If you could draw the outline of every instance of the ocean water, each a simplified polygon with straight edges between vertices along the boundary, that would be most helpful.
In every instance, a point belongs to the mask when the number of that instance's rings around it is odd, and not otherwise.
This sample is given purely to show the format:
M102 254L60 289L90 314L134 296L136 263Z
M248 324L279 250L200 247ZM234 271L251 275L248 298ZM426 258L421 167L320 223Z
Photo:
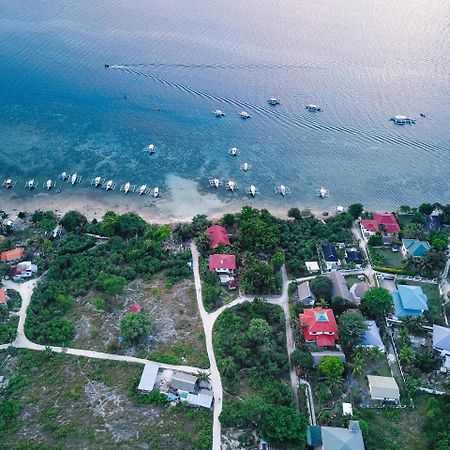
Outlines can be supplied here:
M450 3L446 0L412 0L408 2L344 0L245 0L218 1L214 0L134 0L98 1L74 0L22 1L4 0L0 4L0 178L13 177L18 179L14 194L19 199L40 194L27 192L22 185L32 176L42 183L64 171L81 173L84 181L75 188L84 196L116 196L114 202L145 202L149 208L176 210L175 200L183 213L232 208L244 203L283 208L295 205L326 209L359 201L370 207L388 209L401 204L415 204L426 201L450 202L450 79ZM118 183L160 185L163 195L160 203L108 193L94 193L88 182L96 175L114 179ZM211 193L208 178L234 179L240 188L237 193L229 194L223 188L207 196L202 210L202 194ZM418 118L416 125L399 127L388 120L394 114L404 114ZM245 198L245 187L253 183L262 191L254 201ZM285 199L277 198L273 188L281 183L287 185L292 193ZM329 198L320 201L314 194L321 185L330 190ZM315 102L324 109L320 114L308 113L304 106ZM226 151L236 145L241 153L234 159ZM244 121L237 115L242 110L250 111L252 118ZM219 119L210 114L213 109L222 109L226 116ZM274 108L266 103L271 95L282 103ZM175 193L181 178L183 187L197 192ZM253 168L244 174L239 167L246 160ZM152 156L144 148L152 142L158 151Z

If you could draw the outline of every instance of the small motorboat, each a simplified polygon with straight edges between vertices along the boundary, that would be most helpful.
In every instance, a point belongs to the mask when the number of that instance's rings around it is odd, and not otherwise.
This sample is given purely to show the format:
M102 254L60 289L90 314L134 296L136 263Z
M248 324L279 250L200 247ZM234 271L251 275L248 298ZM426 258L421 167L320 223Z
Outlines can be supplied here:
M34 179L31 179L26 182L24 187L30 190L32 190L36 188L38 184Z
M306 105L305 109L311 112L320 112L323 110L320 107L314 104L310 104Z
M217 178L213 178L209 180L209 182L211 187L218 188L223 184L221 180Z
M43 187L48 190L51 190L54 186L55 188L56 183L54 182L50 179L49 179L44 183Z
M243 111L239 113L239 116L244 119L248 119L252 117L251 116L248 112L244 111Z
M121 191L122 191L126 194L127 194L131 191L129 190L133 190L135 189L131 186L130 182L125 183L122 187L121 185Z
M16 185L17 181L10 178L3 180L2 186L6 188L7 189L13 188Z
M77 173L73 173L70 179L70 183L73 185L75 185L77 183L81 182L81 175L80 177Z
M154 144L149 144L148 147L147 147L150 154L154 154L156 152L156 148Z
M248 194L253 197L257 195L255 194L259 194L259 189L254 185L250 185L246 190L247 194Z
M316 191L317 196L320 198L324 198L328 197L328 190L322 187Z
M64 181L68 180L68 176L67 172L62 172L60 176L60 179Z
M212 112L212 114L216 117L221 117L225 116L225 113L221 110L217 109Z
M229 180L226 184L226 189L232 191L232 192L236 190L237 188L237 183L235 181L231 180Z
M104 181L101 176L97 176L91 180L91 184L96 188L97 188L103 185Z
M241 169L245 172L246 172L251 169L251 165L247 162L245 162L241 165Z
M148 189L147 185L143 184L145 185L141 185L138 190L138 194L141 195L145 195L149 193L149 189Z
M156 198L160 196L160 191L159 187L154 187L152 190L152 195L155 199Z
M113 180L108 180L105 184L104 186L106 191L109 191L114 189L116 185L115 184Z
M274 106L279 105L280 103L276 98L272 97L268 99L267 102L269 105Z
M276 193L279 194L284 197L285 196L290 193L290 189L284 185L282 183L281 185L276 187L275 190Z
M239 149L237 147L233 147L229 149L229 154L233 156L237 156L239 153Z
M396 125L403 125L407 124L409 125L414 124L416 120L412 118L402 115L395 115L389 119Z

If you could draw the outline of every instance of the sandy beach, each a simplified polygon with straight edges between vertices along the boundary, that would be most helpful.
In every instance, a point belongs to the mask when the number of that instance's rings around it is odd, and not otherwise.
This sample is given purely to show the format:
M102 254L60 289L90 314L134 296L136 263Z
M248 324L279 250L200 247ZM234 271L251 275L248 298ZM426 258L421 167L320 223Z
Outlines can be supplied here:
M120 213L135 212L147 221L154 224L167 223L189 222L196 214L204 214L213 220L220 218L223 214L238 212L243 206L247 205L259 208L266 208L277 217L286 218L288 209L293 206L303 209L309 206L288 204L282 199L269 203L243 197L241 193L227 201L222 201L215 192L205 193L200 192L196 182L174 175L169 175L166 180L168 188L159 198L155 199L149 196L139 196L134 193L126 195L118 192L107 193L91 188L75 186L74 188L68 186L60 192L37 190L31 193L22 188L17 186L13 189L0 191L0 209L13 216L21 211L32 212L38 209L55 211L61 216L71 210L76 210L82 213L90 220L101 219L107 211L114 211ZM317 216L321 216L323 211L311 210ZM334 212L329 210L330 215Z

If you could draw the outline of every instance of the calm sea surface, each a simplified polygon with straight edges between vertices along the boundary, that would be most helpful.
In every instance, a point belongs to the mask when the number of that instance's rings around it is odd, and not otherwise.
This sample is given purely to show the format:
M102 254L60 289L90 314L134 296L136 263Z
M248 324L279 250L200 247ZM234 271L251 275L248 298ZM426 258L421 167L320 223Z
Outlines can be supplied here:
M86 193L91 178L97 175L113 178L119 183L158 185L170 197L170 174L196 181L200 192L209 191L208 178L235 179L241 189L234 197L222 189L216 193L223 202L240 202L246 185L256 184L261 192L255 205L275 205L274 185L284 183L293 191L285 203L325 208L361 200L367 206L385 208L431 200L450 202L450 2L446 0L412 0L407 2L344 0L229 0L131 0L48 0L1 0L0 11L0 179L11 176L21 180L15 189L24 192L23 183L32 176L42 182L64 171L81 173ZM417 118L416 125L399 127L388 121L393 114L405 114ZM315 196L315 190L322 185L330 190L329 198L320 202ZM304 105L315 102L324 109L320 114L306 113ZM240 164L247 160L253 167L246 175L240 169ZM234 159L226 151L236 145L242 152ZM149 155L144 148L150 143L157 145L156 155ZM247 122L237 116L243 109L253 114ZM217 120L210 112L218 107L226 116ZM272 108L266 102L273 95L282 103ZM105 69L105 63L119 67Z

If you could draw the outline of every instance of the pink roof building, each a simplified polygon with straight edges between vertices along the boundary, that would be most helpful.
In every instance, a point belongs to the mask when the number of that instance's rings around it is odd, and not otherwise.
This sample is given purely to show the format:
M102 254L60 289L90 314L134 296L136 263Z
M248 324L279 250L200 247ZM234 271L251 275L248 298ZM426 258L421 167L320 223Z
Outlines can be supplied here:
M209 271L213 272L222 273L234 273L236 269L236 255L214 254L209 256Z
M206 229L206 233L210 239L210 249L216 248L220 244L231 246L231 243L228 236L227 232L224 227L218 225L214 225Z
M337 324L332 309L326 309L319 307L315 308L307 309L303 313L299 315L299 323L304 328L303 333L305 340L309 342L315 341L318 346L334 346L336 341L338 340L338 335Z
M390 234L397 233L401 230L394 215L390 213L373 213L373 219L361 219L361 227L363 234L368 235L372 235L379 231L380 231L380 225L384 225L386 232Z

